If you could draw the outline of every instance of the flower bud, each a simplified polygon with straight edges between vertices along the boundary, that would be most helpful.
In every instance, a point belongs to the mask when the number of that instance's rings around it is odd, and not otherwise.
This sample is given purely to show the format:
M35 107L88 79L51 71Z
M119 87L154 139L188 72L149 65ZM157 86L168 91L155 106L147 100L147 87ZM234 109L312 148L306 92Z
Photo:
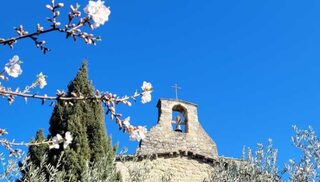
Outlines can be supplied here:
M56 8L62 8L64 5L64 3L58 3L56 6Z
M76 9L72 6L74 5L70 5L70 9L73 13Z
M56 17L60 15L60 12L59 11L55 11L54 14L55 18Z
M39 32L41 32L45 29L39 24L37 24L37 31Z
M53 9L54 8L50 5L48 4L47 3L46 8L52 11Z
M92 24L90 24L90 29L93 30L94 29L94 25Z

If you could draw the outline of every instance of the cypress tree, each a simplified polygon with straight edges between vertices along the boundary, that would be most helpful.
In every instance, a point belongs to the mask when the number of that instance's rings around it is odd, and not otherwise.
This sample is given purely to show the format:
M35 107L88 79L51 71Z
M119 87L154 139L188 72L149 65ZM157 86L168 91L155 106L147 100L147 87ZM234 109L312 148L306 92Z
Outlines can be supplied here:
M69 176L73 181L77 180L81 180L81 175L87 167L87 161L93 162L98 161L105 157L107 158L105 165L113 168L113 162L116 148L112 146L111 138L106 136L106 129L104 119L104 111L100 101L91 100L83 101L78 101L73 101L69 102L63 101L58 101L55 106L50 121L49 133L48 138L50 138L59 134L63 136L68 131L73 135L73 141L65 150L61 144L60 149L52 149L48 151L48 163L55 165L63 152L61 163L61 169L67 171ZM72 80L68 86L67 96L72 96L76 94L78 96L94 96L95 92L91 82L88 78L87 62L83 62L82 65L73 81Z
M44 158L47 154L48 150L48 146L46 145L40 145L38 146L31 146L29 147L28 156L30 158L27 158L26 163L28 165L24 165L23 162L20 161L18 165L19 165L21 174L21 178L17 180L17 182L28 181L28 178L32 172L30 172L31 169L31 171L35 168L40 167L41 162L46 162L46 159ZM30 142L41 142L46 140L42 130L40 129L36 132L36 136L35 139Z
M33 165L38 166L39 166L41 161L45 159L42 158L46 155L48 146L46 145L40 145L38 146L31 146L29 147L29 151L28 153L30 158L29 160L33 162ZM35 142L41 142L46 140L45 136L44 135L42 130L40 128L36 133Z

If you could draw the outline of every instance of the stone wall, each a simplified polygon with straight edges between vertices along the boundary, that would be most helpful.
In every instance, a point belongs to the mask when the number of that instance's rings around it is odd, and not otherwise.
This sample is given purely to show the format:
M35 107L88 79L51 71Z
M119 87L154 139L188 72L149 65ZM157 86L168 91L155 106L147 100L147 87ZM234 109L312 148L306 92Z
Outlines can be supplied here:
M203 163L186 157L178 157L174 158L158 158L154 160L131 161L123 162L117 162L117 168L121 174L122 182L140 181L151 182L171 181L178 182L203 182L204 180L209 178L211 168L210 164Z
M236 181L243 182L249 182L253 181L258 182L281 182L277 176L272 176L268 173L262 173L253 165L246 161L232 158L218 157L220 158L207 158L196 154L184 153L179 154L162 154L159 156L153 156L149 157L143 156L130 156L124 157L121 161L119 157L117 160L116 165L117 170L121 177L121 182L232 182Z

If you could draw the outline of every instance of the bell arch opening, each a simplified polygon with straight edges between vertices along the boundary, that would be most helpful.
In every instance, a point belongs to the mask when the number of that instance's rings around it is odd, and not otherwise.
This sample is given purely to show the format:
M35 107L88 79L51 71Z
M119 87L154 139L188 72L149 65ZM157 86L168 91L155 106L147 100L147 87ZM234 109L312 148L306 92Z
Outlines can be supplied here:
M186 108L179 104L174 106L173 105L172 112L172 127L173 131L177 132L188 133L189 129L188 124L188 112Z

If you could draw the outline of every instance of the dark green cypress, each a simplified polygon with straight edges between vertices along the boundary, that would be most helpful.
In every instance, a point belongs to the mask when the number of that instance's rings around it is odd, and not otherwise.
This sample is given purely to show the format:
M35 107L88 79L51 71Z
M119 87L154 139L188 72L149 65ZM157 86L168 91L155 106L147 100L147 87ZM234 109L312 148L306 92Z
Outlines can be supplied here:
M48 149L48 145L41 145L37 146L29 146L28 157L26 161L26 164L23 164L23 162L19 162L19 167L21 167L20 173L21 171L21 178L16 182L28 181L29 174L32 173L30 170L40 167L41 162L46 162L47 159L43 157L47 156ZM36 132L36 136L35 139L30 142L42 142L46 140L42 130L40 129Z
M62 144L59 149L52 149L48 151L48 163L55 165L63 151L63 155L61 163L61 169L67 171L72 180L81 180L81 174L86 168L86 162L93 162L98 161L104 157L108 158L106 165L113 166L113 162L115 154L115 149L112 145L111 138L106 136L106 129L104 119L104 111L100 101L87 100L85 101L74 101L70 102L62 101L58 101L55 106L54 110L50 119L49 138L50 138L58 134L64 136L65 132L69 131L73 137L72 143L65 149L63 149ZM68 86L67 96L71 96L75 94L79 96L94 96L95 92L91 82L88 78L87 62L84 61L76 76L73 81L72 80Z
M47 150L48 146L46 145L41 145L37 146L31 146L29 147L29 151L28 153L30 158L29 160L33 162L33 165L38 166L39 166L42 160L44 160L44 156L47 154ZM42 130L40 128L36 133L35 142L42 142L46 140L45 136L44 135Z

